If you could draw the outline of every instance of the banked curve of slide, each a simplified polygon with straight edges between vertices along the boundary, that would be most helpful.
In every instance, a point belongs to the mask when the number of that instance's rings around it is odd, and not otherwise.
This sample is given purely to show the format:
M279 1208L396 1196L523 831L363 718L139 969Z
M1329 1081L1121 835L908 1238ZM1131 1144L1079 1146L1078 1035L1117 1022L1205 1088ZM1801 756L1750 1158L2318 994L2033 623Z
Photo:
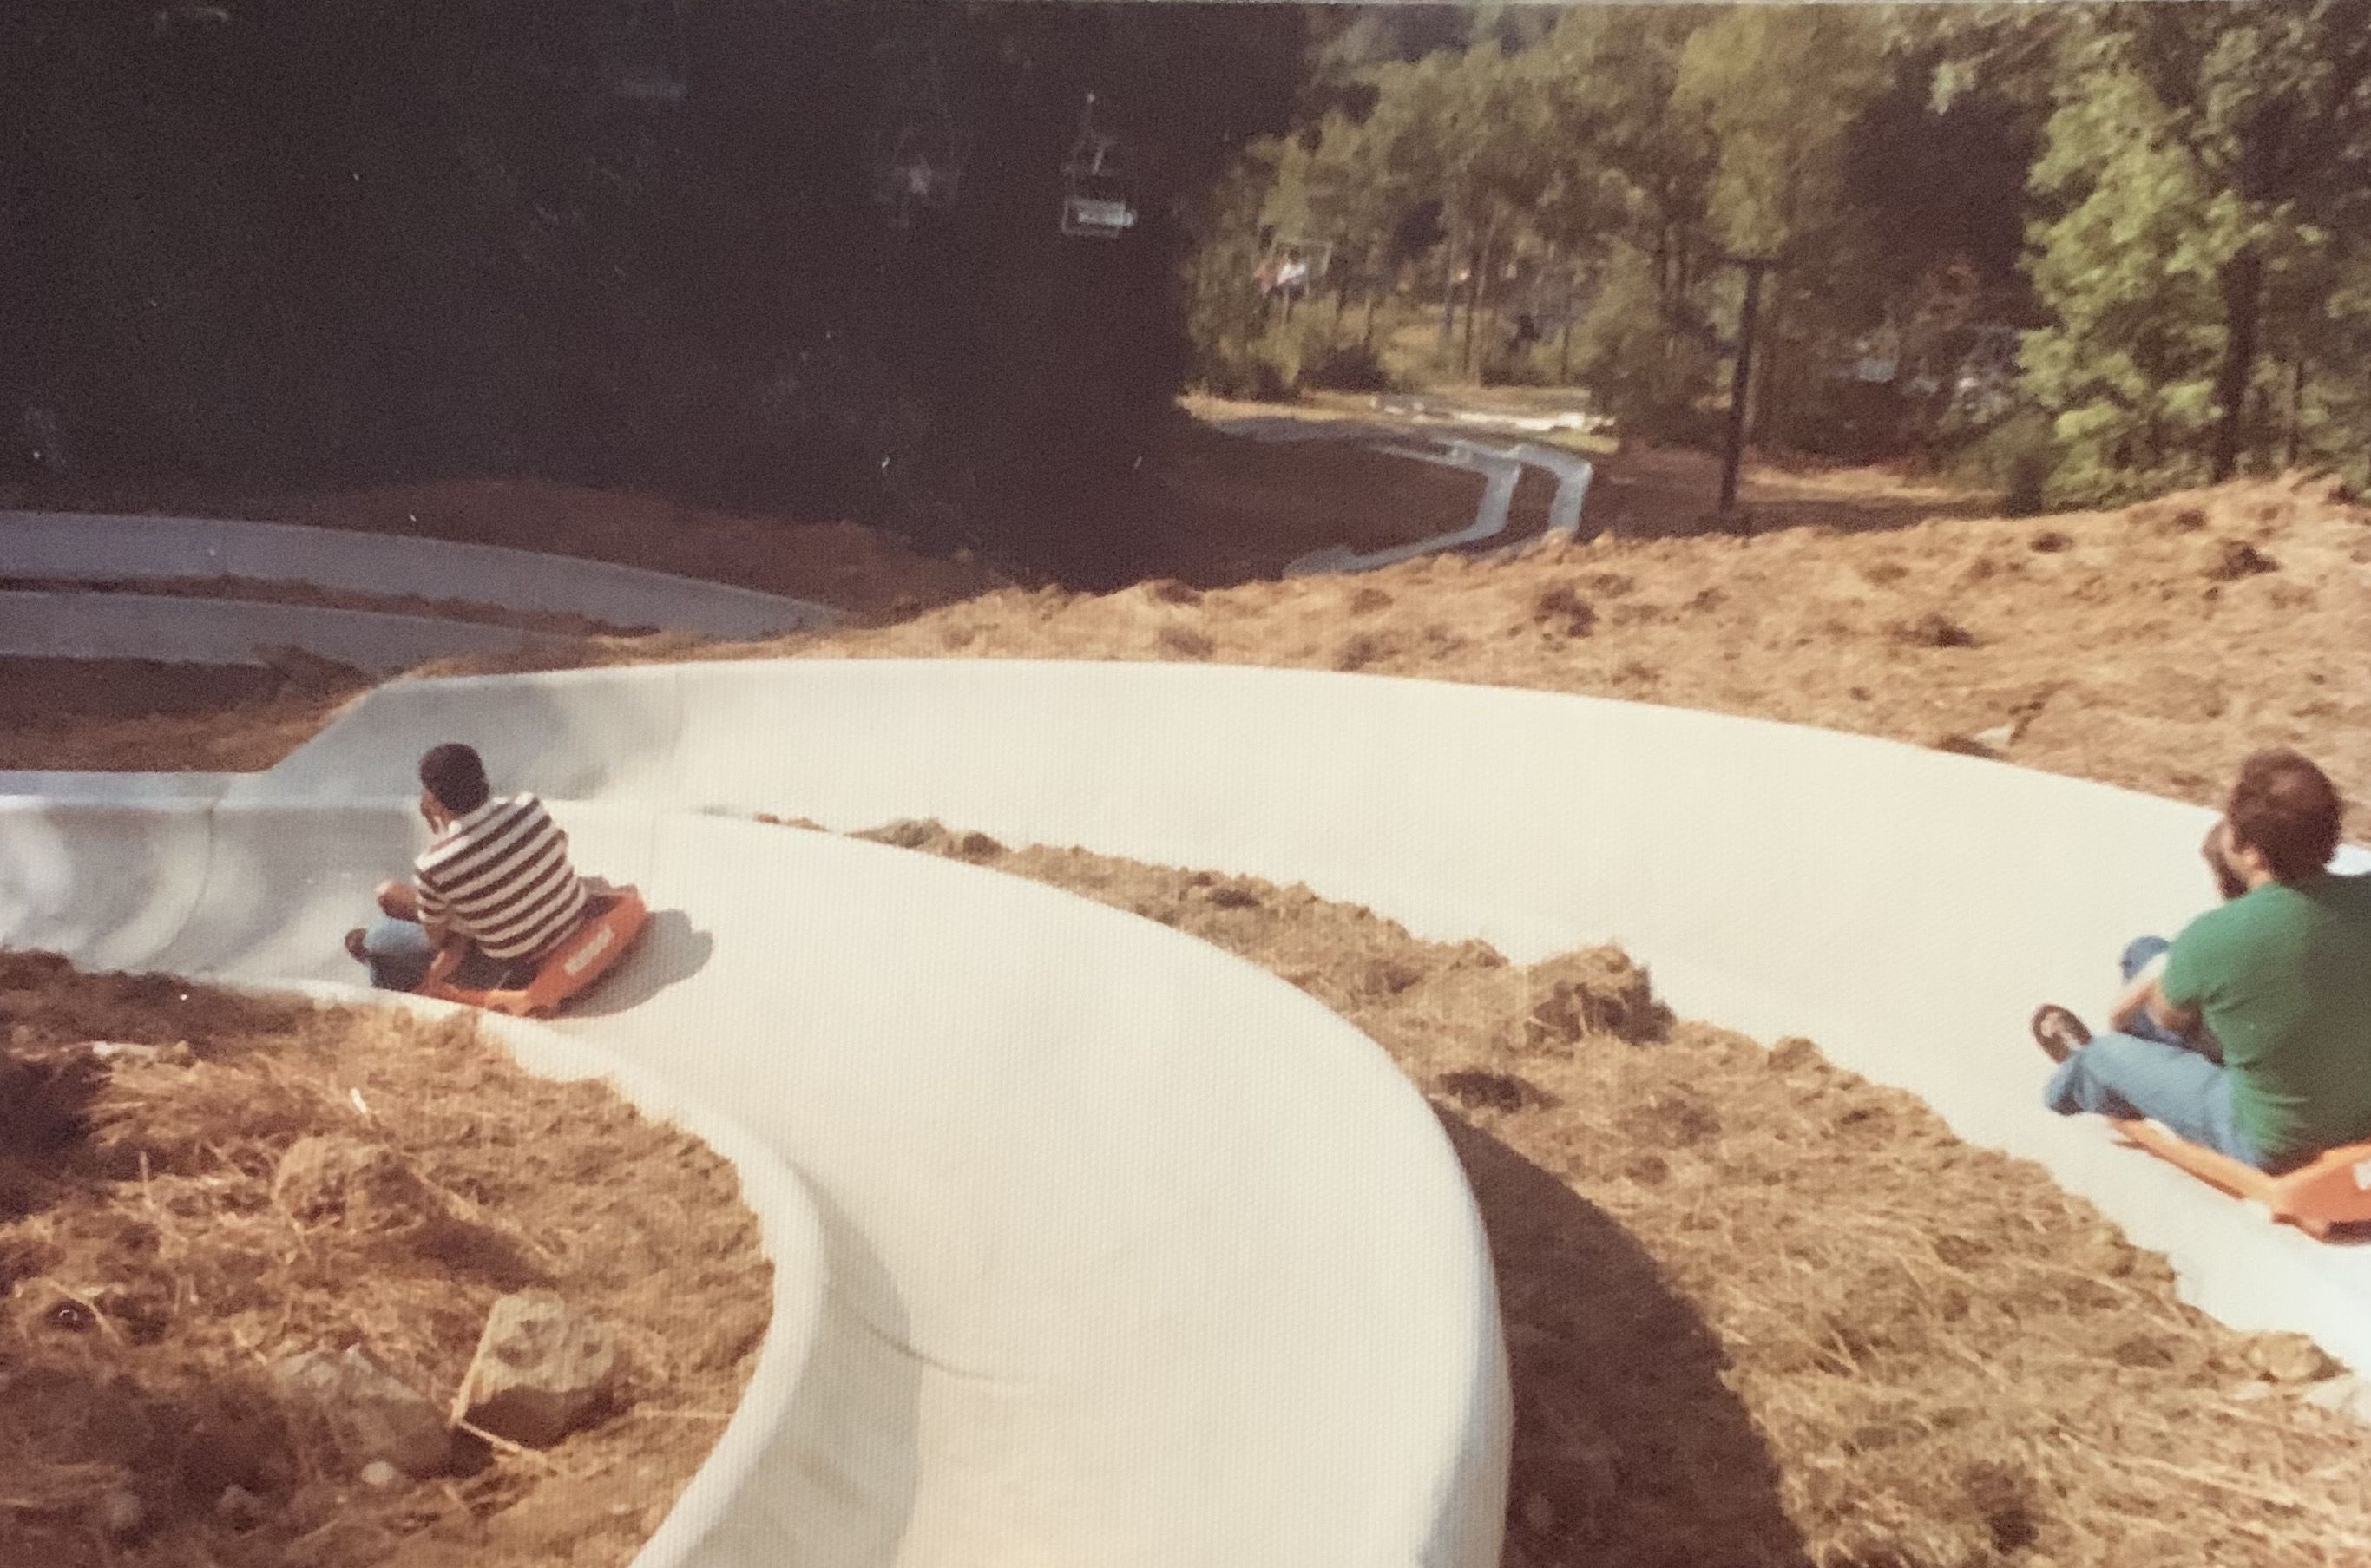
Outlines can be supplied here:
M1298 989L1167 928L1027 882L880 846L693 810L653 793L605 798L604 779L641 765L669 772L682 717L645 677L593 700L614 723L601 733L534 732L483 683L415 683L433 701L399 716L480 744L497 774L550 795L585 869L642 886L656 912L643 948L557 1028L746 1124L803 1182L822 1237L814 1270L820 1305L795 1377L757 1422L748 1410L702 1472L739 1482L645 1550L637 1568L926 1564L1362 1564L1485 1568L1498 1560L1505 1498L1509 1396L1487 1246L1456 1159L1431 1109L1371 1042ZM367 905L370 886L417 848L411 767L377 767L396 736L369 717L290 758L292 772L165 785L154 777L60 776L0 804L0 941L63 950L88 966L156 969L260 984L353 980L338 939Z

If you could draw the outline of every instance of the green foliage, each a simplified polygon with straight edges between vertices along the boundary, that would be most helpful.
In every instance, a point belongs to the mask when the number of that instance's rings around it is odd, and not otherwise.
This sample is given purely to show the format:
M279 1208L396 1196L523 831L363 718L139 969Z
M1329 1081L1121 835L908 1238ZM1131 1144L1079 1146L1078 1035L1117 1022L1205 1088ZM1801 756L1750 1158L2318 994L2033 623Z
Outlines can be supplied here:
M1301 385L1339 391L1373 393L1394 390L1395 383L1377 352L1362 341L1355 340L1324 340L1304 351L1299 379Z
M2371 384L2356 371L2371 348L2371 0L2195 4L2104 7L1579 7L1518 27L1477 11L1446 32L1346 20L1328 34L1331 95L1274 163L1264 200L1267 222L1335 239L1344 253L1380 259L1409 234L1425 235L1428 255L1401 250L1400 352L1423 312L1438 325L1429 375L1532 380L1564 360L1594 399L1636 432L1688 439L1720 426L1741 291L1725 253L1782 254L1789 266L1767 279L1755 434L1802 450L1860 457L1916 451L1982 475L2028 503L2095 502L2289 460L2365 468ZM1586 306L1569 343L1515 352L1505 330L1522 279L1560 267L1583 276ZM1298 375L1304 344L1271 348Z
M2050 123L2047 144L2032 175L2034 191L2060 212L2035 225L2032 276L2055 322L2028 338L2023 352L2026 393L2049 413L2064 456L2051 484L2053 496L2079 503L2109 501L2141 486L2193 480L2204 476L2204 432L2214 417L2214 376L2224 333L2215 278L2245 239L2231 202L2216 200L2192 156L2172 137L2164 106L2136 73L2103 64L2069 90Z
M2012 516L2040 514L2050 504L2053 478L2061 467L2062 455L2050 416L2039 410L2026 409L2013 415L1961 448L1949 467L1954 476L1962 481L2000 492L2004 509Z
M2300 454L2315 445L2296 384L2355 306L2338 285L2362 268L2371 202L2371 6L2363 0L2284 0L2264 6L2139 7L2101 12L2070 33L2062 51L2058 103L2031 184L2042 209L2034 228L2031 269L2038 294L2053 319L2026 345L2027 391L2053 419L2062 458L2051 482L2053 498L2080 503L2172 484L2226 477L2250 459L2269 467L2279 443L2266 407L2288 381Z
M1750 6L1723 13L1687 40L1674 84L1671 111L1684 122L1697 122L1715 151L1707 211L1718 242L1740 254L1776 255L1800 251L1820 242L1844 220L1845 148L1859 115L1884 84L1879 24L1875 12L1848 6L1788 9Z

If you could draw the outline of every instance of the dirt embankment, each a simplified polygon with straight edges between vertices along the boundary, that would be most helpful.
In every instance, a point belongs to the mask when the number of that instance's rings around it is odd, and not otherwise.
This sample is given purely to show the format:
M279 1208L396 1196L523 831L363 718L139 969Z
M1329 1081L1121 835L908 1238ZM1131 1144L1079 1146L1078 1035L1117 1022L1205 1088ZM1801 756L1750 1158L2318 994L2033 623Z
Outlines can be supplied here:
M701 652L699 656L1139 658L1330 669L1584 693L1787 721L2001 756L2021 765L2204 802L2217 799L2242 755L2263 745L2294 744L2323 763L2348 795L2355 835L2371 823L2371 512L2323 483L2250 482L2119 511L2030 520L1939 519L1882 532L1804 526L1759 536L1547 542L1511 563L1435 557L1368 574L1201 589L1167 580L1102 596L1005 590L886 626Z
M731 1166L685 1132L645 1120L602 1084L538 1080L477 1039L469 1026L219 992L162 976L83 976L42 954L0 956L0 1562L29 1568L622 1568L672 1505L738 1403L771 1314L770 1270ZM359 1347L391 1376L441 1406L459 1383L496 1297L543 1289L618 1329L628 1372L612 1414L548 1450L460 1450L444 1474L376 1486L271 1368L284 1357Z
M627 663L659 657L1004 657L1187 661L1342 670L1585 693L1793 721L2002 756L2015 763L2197 801L2215 801L2241 756L2261 745L2295 744L2324 764L2349 796L2355 836L2371 822L2371 512L2322 483L2252 481L2115 512L2023 520L1949 518L1873 532L1840 500L1839 527L1800 526L1760 536L1544 542L1513 562L1431 558L1361 576L1249 582L1213 591L1165 578L1103 596L1005 587L881 625L728 646L683 638L596 641L584 661ZM0 767L260 767L303 739L351 690L290 692L187 719L129 714L103 700L91 710L54 684L0 740ZM548 660L458 661L431 668L449 672L539 667Z
M1433 1098L1473 1183L1489 1233L1508 1327L1516 1410L1509 1567L2015 1568L2274 1568L2371 1562L2371 1431L2313 1402L2335 1369L2307 1341L2225 1330L2178 1300L2169 1271L2033 1164L1964 1146L1916 1099L1833 1067L1809 1041L1756 1042L1667 1014L1640 968L1613 948L1581 951L1521 968L1482 943L1426 943L1367 910L1263 882L1047 847L1009 849L983 835L907 822L863 836L1037 879L1168 925L1267 967L1361 1027Z

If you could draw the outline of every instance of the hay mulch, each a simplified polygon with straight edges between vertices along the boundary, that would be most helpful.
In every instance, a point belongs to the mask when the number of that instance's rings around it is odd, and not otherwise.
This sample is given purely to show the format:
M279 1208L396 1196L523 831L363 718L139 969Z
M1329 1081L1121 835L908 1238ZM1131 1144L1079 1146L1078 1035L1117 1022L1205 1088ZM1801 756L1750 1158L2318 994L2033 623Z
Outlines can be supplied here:
M907 822L862 836L1034 878L1171 926L1268 968L1360 1026L1431 1096L1465 1165L1489 1230L1508 1328L1517 1412L1508 1567L2073 1568L2074 1564L2288 1568L2371 1562L2371 1432L2315 1402L2345 1389L2331 1363L2301 1337L2233 1332L2178 1300L2170 1270L2030 1163L1963 1145L1918 1100L1833 1066L1804 1039L1774 1045L1669 1016L1639 967L1610 947L1517 967L1484 943L1426 943L1365 909L1253 879L1150 866L1065 848L1007 848L986 836ZM2040 1055L2005 1058L2000 1070L2041 1078Z
M0 1563L48 1568L422 1568L462 1562L489 1568L615 1568L638 1551L712 1446L740 1396L770 1319L770 1272L731 1166L685 1132L646 1120L604 1086L531 1078L468 1024L216 991L162 976L83 975L48 954L0 956ZM309 1414L283 1397L269 1368L284 1355L355 1347L441 1407L462 1378L492 1300L524 1287L547 1289L618 1329L630 1370L611 1415L546 1451L465 1446L448 1475L367 1485Z
M278 666L187 664L149 661L0 657L0 768L251 771L266 767L310 737L345 704L373 685L368 676L323 661L292 656Z

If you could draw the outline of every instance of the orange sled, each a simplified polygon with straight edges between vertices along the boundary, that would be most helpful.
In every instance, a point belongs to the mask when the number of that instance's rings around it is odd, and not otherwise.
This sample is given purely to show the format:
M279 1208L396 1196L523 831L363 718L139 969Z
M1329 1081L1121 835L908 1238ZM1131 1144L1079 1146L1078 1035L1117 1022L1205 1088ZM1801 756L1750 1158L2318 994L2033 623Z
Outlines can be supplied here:
M476 990L452 985L450 976L461 961L464 950L458 943L439 951L419 988L419 994L514 1016L541 1015L554 1011L613 968L633 948L649 918L646 905L635 888L622 885L596 897L578 927L544 958L531 982L518 989Z
M2356 1144L2329 1150L2297 1170L2275 1177L2217 1152L2189 1143L2152 1121L2111 1120L2116 1131L2128 1141L2222 1190L2263 1206L2275 1220L2289 1222L2317 1239L2325 1237L2333 1226L2371 1223L2371 1144Z

